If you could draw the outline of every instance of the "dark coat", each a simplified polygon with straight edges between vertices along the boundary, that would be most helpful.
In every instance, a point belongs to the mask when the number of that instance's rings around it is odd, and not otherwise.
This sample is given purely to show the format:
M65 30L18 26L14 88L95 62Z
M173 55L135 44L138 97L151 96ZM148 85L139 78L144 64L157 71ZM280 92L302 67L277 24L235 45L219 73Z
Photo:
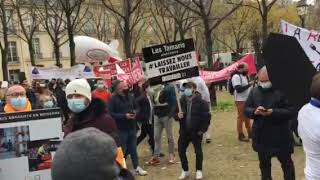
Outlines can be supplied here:
M57 87L54 92L54 96L56 97L57 101L57 106L60 107L66 120L70 119L69 118L69 115L70 111L68 107L66 96L65 90L64 92L61 87Z
M175 116L176 107L177 105L177 101L175 92L175 88L174 85L170 84L166 84L163 89L160 93L159 98L159 102L162 103L167 103L168 105L164 107L165 109L168 108L165 112L168 114L164 115L166 113L160 113L160 116L158 117L169 116L170 118ZM157 111L159 111L158 107L157 106ZM159 108L161 109L161 105Z
M108 103L108 108L112 117L115 119L118 129L121 131L131 130L136 128L136 120L128 120L126 117L126 113L131 113L136 112L136 105L133 96L129 95L125 97L121 96L117 94L113 94L109 102Z
M149 124L150 112L151 114L150 102L146 95L142 94L136 99L137 111L138 112L136 118L136 119L143 124Z
M182 112L184 113L183 119L179 119L176 115L175 119L179 121L180 125L180 134L185 133L192 132L199 133L197 132L202 132L203 133L207 131L210 124L211 116L209 109L209 104L205 101L204 101L199 93L196 93L196 96L192 99L191 114L191 120L189 125L188 126L186 122L187 112L187 102L188 100L186 96L182 96L181 100L180 100Z
M245 113L250 119L254 119L252 130L253 149L258 152L272 153L286 152L293 153L293 141L292 134L290 128L290 120L294 115L294 109L288 102L285 96L279 91L271 89L269 90L264 90L259 87L255 87L251 92L247 100L245 109ZM260 115L255 115L254 113L257 107L262 106L268 109L273 109L273 113L268 117L264 117Z
M100 131L104 132L114 138L114 139L118 146L120 146L120 140L118 134L118 130L116 124L114 120L110 115L108 111L104 102L98 99L93 98L91 103L87 109L82 112L78 114L74 114L68 121L65 128L64 129L65 135L67 135L72 132L82 129L90 127L93 127L99 129Z

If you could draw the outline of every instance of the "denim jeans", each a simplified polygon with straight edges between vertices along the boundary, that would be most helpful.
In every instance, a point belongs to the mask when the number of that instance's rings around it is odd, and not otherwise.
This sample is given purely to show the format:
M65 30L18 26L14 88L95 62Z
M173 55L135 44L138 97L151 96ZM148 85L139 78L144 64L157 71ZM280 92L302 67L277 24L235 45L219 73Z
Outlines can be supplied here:
M126 154L124 155L130 154L130 155L134 169L136 169L139 165L139 163L137 151L137 143L136 130L132 129L133 130L120 131L120 134L119 132L122 147L123 151Z
M169 151L170 154L174 154L174 146L173 127L173 119L167 116L159 118L156 116L155 115L154 124L154 136L155 146L154 155L156 156L160 156L161 148L161 140L163 128L164 130L165 128L168 141L168 145Z

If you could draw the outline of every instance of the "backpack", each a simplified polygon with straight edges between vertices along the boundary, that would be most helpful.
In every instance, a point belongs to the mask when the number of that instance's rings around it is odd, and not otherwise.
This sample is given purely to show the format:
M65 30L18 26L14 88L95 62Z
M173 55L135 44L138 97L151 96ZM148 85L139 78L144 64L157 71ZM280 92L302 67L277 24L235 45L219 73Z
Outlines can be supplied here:
M236 73L232 73L230 77L231 77L228 82L228 90L231 95L234 95L234 92L235 90L232 83L232 79L234 75L239 75L240 76L238 72L234 72ZM242 78L240 77L241 85L242 83Z

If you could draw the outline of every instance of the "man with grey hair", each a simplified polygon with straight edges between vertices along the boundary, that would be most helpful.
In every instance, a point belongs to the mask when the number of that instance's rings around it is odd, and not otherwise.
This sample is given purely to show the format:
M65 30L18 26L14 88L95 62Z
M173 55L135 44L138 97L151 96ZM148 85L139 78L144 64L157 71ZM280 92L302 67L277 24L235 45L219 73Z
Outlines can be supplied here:
M271 180L271 158L276 157L280 161L284 176L284 180L295 180L295 173L294 164L290 155L293 153L293 142L292 135L289 124L294 114L294 109L288 102L284 94L273 87L268 75L267 68L263 67L258 74L258 86L253 89L249 95L245 107L245 112L248 117L254 120L252 130L252 147L258 154L260 164L261 176L261 180Z
M303 142L303 146L306 156L306 166L304 171L306 180L313 180L320 179L320 173L319 169L320 165L320 130L319 132L320 126L320 73L314 76L311 87L311 101L302 108L299 113L298 118L299 123L298 127L298 131L301 138Z

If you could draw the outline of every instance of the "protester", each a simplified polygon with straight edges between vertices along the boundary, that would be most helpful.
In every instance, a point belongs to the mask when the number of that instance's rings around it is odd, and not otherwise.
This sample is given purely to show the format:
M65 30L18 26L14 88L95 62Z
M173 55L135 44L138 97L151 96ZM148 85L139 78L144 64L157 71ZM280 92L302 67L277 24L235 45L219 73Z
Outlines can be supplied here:
M104 102L107 103L111 97L113 95L107 90L104 80L98 80L96 84L96 88L93 92L93 97L98 98Z
M135 101L133 96L129 95L129 91L127 83L122 81L117 80L113 82L113 86L115 91L108 103L108 108L110 112L112 117L115 119L119 132L122 148L124 152L128 152L130 155L134 169L137 174L142 176L147 175L147 172L142 169L139 165L138 155L137 150L136 124L136 108Z
M25 88L26 94L26 96L29 100L31 104L32 108L33 109L37 109L37 98L35 93L35 89L31 88L27 80L24 80L21 84L21 86Z
M235 106L236 104L238 114L237 121L237 126L238 140L243 142L247 142L249 141L246 137L243 132L243 123L244 123L247 130L248 136L248 138L251 138L251 123L249 118L244 114L245 103L247 99L251 89L251 83L249 83L249 80L247 75L248 73L248 65L244 63L243 63L239 65L238 65L236 73L233 74L231 78L232 87L234 88Z
M169 159L169 163L173 164L175 160L174 149L173 124L173 118L175 114L176 104L176 96L175 92L174 85L170 84L165 84L164 88L158 92L157 93L154 108L154 112L155 116L154 121L154 134L155 146L154 155L151 159L147 164L150 165L160 165L161 146L162 132L165 128L168 141Z
M57 107L57 102L54 96L52 95L45 94L41 94L39 97L39 109L45 109Z
M289 124L290 124L290 120L294 114L294 109L288 102L284 95L279 91L273 88L268 76L268 72L265 66L259 71L258 78L258 87L255 87L250 94L247 100L245 109L246 115L250 118L254 119L253 126L253 135L252 139L253 143L253 148L258 154L260 164L261 176L261 180L271 180L271 161L272 157L277 157L281 164L282 169L284 173L284 180L295 180L295 173L294 164L291 158L291 154L293 153L293 144L292 135Z
M119 163L125 168L125 163L123 160L123 154L122 150L120 146L120 141L117 128L115 122L107 111L106 106L100 99L92 98L91 89L88 83L85 79L76 79L78 80L71 81L66 88L66 95L69 109L73 112L73 116L69 119L64 130L66 136L67 135L72 132L85 128L90 127L94 127L108 134L114 138L119 147L118 149L119 153Z
M119 169L116 159L117 155L117 147L115 142L113 138L97 129L93 128L85 128L69 135L65 138L59 147L54 157L51 172L52 180L134 180L134 177L130 173L130 172L124 169Z
M315 180L320 179L320 173L319 169L320 165L320 130L319 132L320 126L320 110L319 112L320 104L320 73L314 76L311 86L311 97L312 97L311 101L302 108L299 113L298 118L299 123L298 128L299 134L303 142L303 147L305 152L306 158L306 166L304 171L305 173L305 180Z
M179 137L178 144L178 149L183 171L179 179L186 179L190 175L189 171L188 162L186 154L187 149L191 141L194 147L196 156L196 179L203 179L202 170L203 157L202 146L202 141L203 135L208 129L210 123L211 115L209 109L209 104L201 98L201 94L197 91L196 92L197 86L194 82L189 82L185 87L184 95L182 97L180 101L181 103L182 112L179 112L176 118L180 123Z
M19 85L14 85L8 89L6 95L6 104L4 107L4 112L9 113L18 112L22 112L31 111L32 109L31 103L30 102L27 98L26 96L26 92L25 88Z
M137 143L138 145L148 136L149 136L149 140L148 141L150 147L152 151L153 154L154 152L154 131L153 120L154 116L153 113L153 106L152 101L150 96L152 95L152 90L150 87L149 82L144 80L141 89L141 95L136 99L136 103L138 107L138 110L137 119L141 125L141 131L140 135L137 139Z
M55 86L53 93L54 91L54 96L56 97L57 101L57 106L60 107L63 113L64 119L65 119L64 122L67 122L68 118L69 120L69 115L70 111L68 107L68 105L65 91L64 90L64 84L58 84L53 86Z
M211 102L209 90L204 80L199 76L198 77L194 77L189 80L193 82L197 85L197 90L201 95L202 99L208 103L210 110ZM211 127L210 124L207 131L204 135L204 138L206 143L211 143Z

